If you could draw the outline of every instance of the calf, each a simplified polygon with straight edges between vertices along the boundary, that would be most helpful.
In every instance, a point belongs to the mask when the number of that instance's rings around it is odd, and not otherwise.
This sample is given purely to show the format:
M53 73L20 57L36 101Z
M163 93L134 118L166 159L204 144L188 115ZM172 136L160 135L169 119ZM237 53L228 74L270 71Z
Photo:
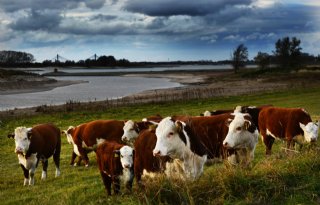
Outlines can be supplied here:
M257 128L249 114L237 113L233 113L234 119L229 118L230 123L227 135L223 142L223 146L228 149L232 149L236 150L236 159L231 163L243 163L247 165L252 161L254 157L254 153L256 146L258 142L259 133Z
M134 150L129 146L112 141L106 141L98 145L96 152L97 163L99 167L100 173L106 190L108 195L111 195L111 183L113 186L114 194L118 194L120 190L120 178L123 178L127 188L131 191L133 179L133 160Z
M266 147L266 154L269 155L271 154L271 149L274 142L275 138L283 139L287 141L287 148L294 148L295 142L301 145L306 142L316 142L318 135L319 122L312 122L310 115L303 109L299 108L286 108L270 107L262 109L259 115L259 124L260 132L263 138L264 143Z
M76 156L80 156L84 160L85 166L89 166L89 161L87 153L95 149L97 145L98 141L104 139L104 140L115 141L121 144L121 137L123 134L124 121L112 120L96 120L86 123L82 124L74 128L71 128L66 131L68 142L72 144L74 148L71 161L71 164L73 164Z
M139 135L134 144L135 153L134 168L134 174L139 185L141 185L141 177L143 174L144 170L148 172L155 172L162 173L165 171L167 162L172 161L170 157L157 157L153 156L152 151L153 153L153 148L155 147L157 139L155 133L155 129L144 129Z
M42 177L40 178L45 179L47 174L48 158L52 156L56 167L56 177L60 175L60 168L59 170L61 144L60 131L57 127L51 124L40 124L31 128L21 127L16 127L14 134L9 134L8 137L10 138L14 138L15 142L15 153L17 154L19 162L24 173L24 185L34 185L34 172L40 160L43 166Z

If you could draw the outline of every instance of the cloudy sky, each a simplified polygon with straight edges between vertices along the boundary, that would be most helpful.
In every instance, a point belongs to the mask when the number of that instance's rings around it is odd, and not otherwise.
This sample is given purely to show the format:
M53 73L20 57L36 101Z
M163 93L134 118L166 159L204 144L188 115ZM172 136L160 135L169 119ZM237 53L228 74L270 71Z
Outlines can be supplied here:
M303 51L316 55L320 54L320 0L180 0L32 0L0 0L0 50L11 50L24 51L33 54L38 62L48 59L52 59L58 53L67 59L76 61L88 58L94 54L101 55L114 55L117 59L125 58L131 61L205 60L218 60L229 59L232 51L239 43L244 43L248 47L250 59L254 57L258 51L271 53L274 48L274 44L277 39L287 36L295 36L301 39Z

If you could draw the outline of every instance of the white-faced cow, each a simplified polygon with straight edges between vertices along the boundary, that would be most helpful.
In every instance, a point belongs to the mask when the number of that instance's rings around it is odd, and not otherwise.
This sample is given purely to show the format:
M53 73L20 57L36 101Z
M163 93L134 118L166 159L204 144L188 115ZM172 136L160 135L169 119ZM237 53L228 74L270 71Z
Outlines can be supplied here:
M226 137L223 142L223 146L229 149L234 149L236 152L234 161L230 163L244 163L242 164L247 165L252 161L254 157L254 153L256 146L258 142L259 133L257 127L253 122L251 117L249 114L237 113L233 113L234 118L229 119L230 122L227 136Z
M157 142L153 151L154 155L164 156L168 155L172 158L177 158L184 162L184 170L187 178L196 179L203 173L203 166L207 159L220 158L227 159L228 156L235 153L232 149L226 149L223 145L223 141L227 134L229 129L227 126L228 119L233 119L235 116L228 113L219 115L207 117L191 117L184 122L167 117L160 122L156 130Z
M121 137L123 134L124 121L112 120L97 120L82 124L74 128L69 129L65 132L67 136L68 142L74 146L71 162L72 165L76 156L80 156L83 161L84 159L85 166L89 166L89 161L87 153L95 149L99 140L104 140L115 141L121 144Z
M111 183L113 186L114 194L118 194L120 190L120 181L124 182L128 190L131 191L133 179L133 170L134 154L134 150L129 146L112 141L106 141L98 145L96 152L97 161L102 179L103 182L108 195L111 195Z
M319 122L313 123L310 116L304 109L298 108L285 108L271 107L262 109L259 115L259 124L260 132L263 138L264 143L266 147L266 154L269 155L271 154L271 149L275 138L283 139L287 141L287 148L293 148L296 142L301 145L307 142L314 142L317 140L319 127Z
M122 141L126 142L132 145L137 137L138 137L139 133L144 130L149 128L150 126L154 125L155 122L143 121L139 122L135 122L131 120L129 120L125 122L123 129L123 136L121 137Z
M40 160L43 166L42 177L40 178L45 179L47 175L48 158L52 156L56 167L56 177L60 175L60 168L59 170L61 144L60 131L57 127L51 124L40 124L31 128L21 127L16 127L14 134L9 134L8 137L14 138L15 142L15 153L17 154L19 161L24 173L24 185L34 185L34 176L35 170Z

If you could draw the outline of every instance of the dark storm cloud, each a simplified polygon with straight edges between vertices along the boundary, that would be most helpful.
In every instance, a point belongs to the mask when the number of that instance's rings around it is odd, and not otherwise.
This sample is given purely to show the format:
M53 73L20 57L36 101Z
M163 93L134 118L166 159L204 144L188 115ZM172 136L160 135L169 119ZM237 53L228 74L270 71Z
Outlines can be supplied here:
M85 4L88 8L93 9L100 9L105 4L105 0L1 0L0 5L1 5L0 9L1 9L7 12L15 12L17 11L26 9L41 10L47 9L52 10L65 10L77 8L80 4L81 2Z
M172 0L147 0L149 1L141 0L131 0L127 1L123 8L126 10L132 12L145 14L151 16L167 16L180 15L199 16L203 16L208 14L217 12L229 5L249 5L253 0L227 0L229 1L221 0L214 0L216 1L208 0L201 0L197 1L191 0L178 1Z
M9 26L14 30L26 31L43 30L48 31L56 29L59 25L62 19L62 18L59 13L50 11L41 11L31 10L26 17L19 18L16 22L13 23Z

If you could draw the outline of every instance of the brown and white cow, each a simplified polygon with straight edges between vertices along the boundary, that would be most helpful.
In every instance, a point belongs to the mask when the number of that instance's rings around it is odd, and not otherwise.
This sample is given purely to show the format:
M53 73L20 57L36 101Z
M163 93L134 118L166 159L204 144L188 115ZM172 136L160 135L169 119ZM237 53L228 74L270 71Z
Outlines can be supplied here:
M134 150L129 146L112 141L105 141L98 145L96 152L97 163L99 167L100 173L106 190L108 195L111 195L111 183L113 186L114 194L118 194L120 190L120 181L124 181L128 190L131 191L133 179L133 170L134 154Z
M80 156L83 161L84 159L85 166L89 166L89 160L87 154L91 151L95 149L99 140L104 140L115 141L121 144L121 138L123 134L124 121L112 120L97 120L82 124L76 127L71 127L65 132L67 136L68 142L74 146L71 162L73 165L76 156Z
M135 155L134 166L134 174L139 185L141 185L141 179L142 175L146 172L151 173L162 173L165 171L167 162L172 161L170 157L164 156L166 157L157 157L153 156L153 150L156 144L157 139L155 133L155 129L146 129L141 132L140 133L134 144Z
M237 113L233 113L234 118L229 119L230 123L227 135L223 142L223 146L229 149L233 149L236 153L234 157L233 161L231 161L232 164L241 163L247 165L252 161L254 157L254 153L256 146L258 142L259 134L258 130L251 117L249 114Z
M287 148L293 148L296 142L301 145L307 142L314 142L317 140L319 127L319 122L313 123L310 116L304 109L298 108L287 108L271 107L262 109L259 115L259 124L260 132L263 138L264 143L266 147L266 154L269 155L271 154L271 150L273 143L276 138L283 139L287 141Z
M45 179L47 175L48 162L48 158L52 156L56 167L56 177L60 176L60 167L59 169L60 161L61 141L60 134L60 130L55 126L51 124L40 124L31 128L21 127L16 127L14 134L9 134L8 137L10 138L14 138L15 142L15 153L17 154L19 162L24 173L24 185L34 185L34 176L35 170L40 160L42 162L43 168L42 175L41 179Z
M156 130L157 142L153 151L154 155L165 156L169 156L174 159L179 159L184 162L184 170L187 178L196 179L203 173L203 166L207 159L218 158L227 158L228 154L227 150L223 147L223 142L228 132L228 128L226 124L230 118L233 119L235 115L227 114L222 114L217 116L205 117L191 117L185 122L173 119L170 117L164 118L159 124ZM229 151L233 154L232 150Z
M155 124L155 122L145 121L137 122L130 120L129 120L125 122L123 129L123 136L121 137L122 141L126 142L133 145L133 144L135 140L138 136L140 132L146 129Z

